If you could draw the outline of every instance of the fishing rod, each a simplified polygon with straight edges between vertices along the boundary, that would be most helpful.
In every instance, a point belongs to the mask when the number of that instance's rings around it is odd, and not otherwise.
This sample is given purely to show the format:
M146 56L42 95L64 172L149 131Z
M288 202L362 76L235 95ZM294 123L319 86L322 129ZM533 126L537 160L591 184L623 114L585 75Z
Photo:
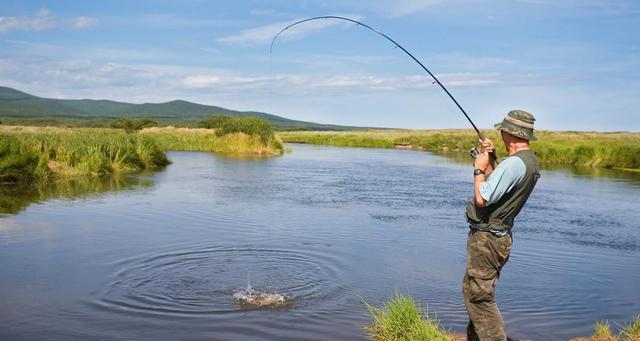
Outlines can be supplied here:
M383 37L392 43L398 48L399 48L415 61L423 69L427 72L449 97L453 101L469 122L482 141L483 141L487 138L480 131L463 108L448 90L432 72L428 68L406 49L390 37L382 32L368 25L356 20L340 16L335 16L331 15L329 16L321 16L309 18L295 22L285 27L276 34L272 40L269 52L270 56L272 55L273 47L278 37L285 31L294 26L307 22L324 19L335 19L347 21L366 28L375 33ZM472 156L475 157L473 151L471 151ZM476 154L477 150L475 150Z

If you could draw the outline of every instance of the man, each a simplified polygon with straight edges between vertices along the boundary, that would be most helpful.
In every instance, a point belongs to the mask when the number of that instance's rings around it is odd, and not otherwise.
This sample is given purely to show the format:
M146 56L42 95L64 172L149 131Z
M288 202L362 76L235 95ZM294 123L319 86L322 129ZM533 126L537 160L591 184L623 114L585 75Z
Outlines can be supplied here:
M502 122L494 125L500 131L509 156L496 167L490 155L496 150L492 141L488 139L482 140L482 153L476 157L474 164L474 198L467 203L465 216L470 226L467 247L467 266L463 281L463 294L469 318L467 333L468 340L493 341L507 341L505 326L495 299L495 287L502 268L508 260L512 244L512 236L511 232L515 218L525 204L539 177L537 157L529 148L529 141L537 140L533 133L533 124L535 120L532 114L518 109L509 112Z

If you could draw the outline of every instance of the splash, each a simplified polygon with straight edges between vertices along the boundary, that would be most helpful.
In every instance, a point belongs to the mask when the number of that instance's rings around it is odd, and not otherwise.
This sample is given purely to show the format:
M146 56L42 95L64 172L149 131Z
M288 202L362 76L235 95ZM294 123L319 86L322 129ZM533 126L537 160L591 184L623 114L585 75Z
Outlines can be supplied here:
M248 279L246 289L237 292L233 294L234 299L242 306L253 307L275 307L284 305L287 301L287 297L283 294L263 292L252 288Z

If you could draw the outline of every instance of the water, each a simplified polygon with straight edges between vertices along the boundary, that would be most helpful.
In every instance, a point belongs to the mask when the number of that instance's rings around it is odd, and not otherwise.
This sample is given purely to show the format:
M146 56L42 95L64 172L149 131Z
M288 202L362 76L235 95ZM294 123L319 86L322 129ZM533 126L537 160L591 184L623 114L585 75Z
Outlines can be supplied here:
M4 189L0 194L0 207L5 214L0 220L0 340L132 339L139 340L354 340L366 338L360 327L371 322L363 300L378 306L398 291L410 295L455 331L462 331L467 323L460 286L465 264L466 226L463 219L463 207L472 190L471 166L423 152L292 145L293 153L278 158L237 160L205 153L169 152L173 164L159 172L132 177L74 182L49 187ZM577 170L546 169L531 199L516 222L512 255L500 279L497 295L510 335L542 340L558 340L591 333L593 321L607 319L621 324L640 312L640 224L637 219L640 182L634 175L597 176ZM267 307L242 306L233 296L246 291L249 277L253 291L286 296L286 304Z

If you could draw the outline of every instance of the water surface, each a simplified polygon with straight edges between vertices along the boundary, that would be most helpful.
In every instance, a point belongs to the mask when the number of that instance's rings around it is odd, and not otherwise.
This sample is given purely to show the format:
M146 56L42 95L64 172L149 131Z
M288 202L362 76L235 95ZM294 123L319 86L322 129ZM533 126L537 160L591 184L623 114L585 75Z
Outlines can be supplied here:
M397 291L409 294L455 331L462 331L467 323L460 286L465 264L466 226L463 219L464 204L471 194L472 183L471 166L423 152L299 145L288 145L294 151L279 158L238 160L206 153L170 152L173 164L160 172L133 177L120 186L86 186L86 190L73 191L41 189L26 200L14 190L0 191L1 203L23 200L0 218L0 340L126 339L147 340L354 340L366 338L360 326L371 323L362 299L378 306ZM499 282L497 296L511 336L553 341L591 333L593 321L606 319L623 324L640 311L640 225L636 220L640 183L631 176L604 177L568 169L543 170L541 180L515 225L512 256ZM289 303L275 309L252 309L237 305L232 296L249 284L255 289L287 295Z

